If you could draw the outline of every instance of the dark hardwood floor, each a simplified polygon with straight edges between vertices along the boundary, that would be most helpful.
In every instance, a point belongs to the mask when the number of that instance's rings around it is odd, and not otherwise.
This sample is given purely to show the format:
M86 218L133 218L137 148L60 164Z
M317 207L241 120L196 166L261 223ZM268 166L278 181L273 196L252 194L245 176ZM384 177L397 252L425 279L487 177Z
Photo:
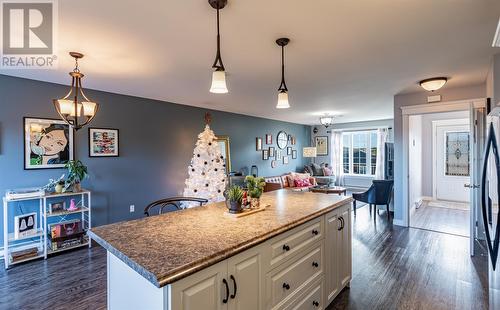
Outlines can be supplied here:
M418 229L394 227L388 222L384 210L377 215L375 221L371 218L366 207L358 209L357 218L353 219L353 277L350 289L344 289L328 309L488 309L487 263L485 258L470 258L468 254L468 238ZM106 309L106 252L101 248L96 246L91 249L82 249L54 257L44 261L36 261L16 266L8 270L0 269L0 309Z

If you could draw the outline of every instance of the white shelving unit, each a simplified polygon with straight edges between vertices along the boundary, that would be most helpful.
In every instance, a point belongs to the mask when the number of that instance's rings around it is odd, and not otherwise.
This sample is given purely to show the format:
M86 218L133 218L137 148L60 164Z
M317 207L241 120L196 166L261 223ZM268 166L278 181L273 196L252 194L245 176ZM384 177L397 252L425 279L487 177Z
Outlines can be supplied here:
M58 194L47 194L35 197L15 199L9 199L4 195L3 200L4 251L4 261L6 270L11 265L20 263L40 258L46 259L48 255L73 249L85 246L91 247L91 239L86 234L84 237L84 243L57 250L51 250L49 246L48 229L48 222L57 223L64 222L68 216L76 214L81 214L81 218L82 228L86 231L91 228L91 192L87 190L83 190L79 192L70 192ZM9 207L14 203L24 201L35 201L39 200L38 223L38 229L36 234L30 235L15 239L13 232L9 232L9 221L13 221L13 217L9 220ZM81 204L78 210L72 211L63 211L50 213L48 209L48 201L57 198L68 198L72 196L80 196L81 200ZM35 247L39 248L36 256L13 262L11 259L11 252Z

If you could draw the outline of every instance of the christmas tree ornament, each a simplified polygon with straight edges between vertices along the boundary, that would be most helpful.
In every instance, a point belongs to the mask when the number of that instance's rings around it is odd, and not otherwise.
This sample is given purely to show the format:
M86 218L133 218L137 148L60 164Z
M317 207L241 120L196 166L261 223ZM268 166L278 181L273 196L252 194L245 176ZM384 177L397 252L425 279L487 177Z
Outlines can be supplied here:
M219 148L214 132L210 128L210 123L211 119L208 113L205 116L206 125L204 131L199 134L188 171L188 177L185 182L185 188L183 194L186 197L195 197L208 199L209 202L216 202L225 200L223 194L226 186L225 169L224 170L223 160L216 160L220 158L224 159ZM183 207L189 207L198 206L198 203L183 203Z

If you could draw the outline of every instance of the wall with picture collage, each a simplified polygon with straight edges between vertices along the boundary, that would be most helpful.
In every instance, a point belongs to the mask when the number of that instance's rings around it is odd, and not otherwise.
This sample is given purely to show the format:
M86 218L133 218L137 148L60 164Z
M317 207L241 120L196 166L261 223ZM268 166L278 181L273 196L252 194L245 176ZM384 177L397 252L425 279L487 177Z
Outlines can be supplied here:
M302 148L300 148L300 156L298 146L304 143L298 143L296 136L283 130L279 130L278 132L272 133L267 133L262 136L256 137L255 147L256 151L262 153L262 161L267 162L272 169L279 168L284 169L280 166L293 167L293 169L287 171L295 171L297 167L297 163L299 163L299 171L303 170L302 168L307 159L302 158Z

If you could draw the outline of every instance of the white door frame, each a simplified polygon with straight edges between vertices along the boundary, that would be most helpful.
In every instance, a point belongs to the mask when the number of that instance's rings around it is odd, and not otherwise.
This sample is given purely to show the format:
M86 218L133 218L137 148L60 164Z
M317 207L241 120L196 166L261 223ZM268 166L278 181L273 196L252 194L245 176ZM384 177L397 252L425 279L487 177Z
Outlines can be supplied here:
M429 104L423 104L401 107L402 113L403 146L403 182L402 186L403 192L403 207L402 209L403 213L402 220L393 220L394 225L409 227L409 214L410 210L409 195L409 116L412 115L427 114L444 112L463 111L469 110L472 102L474 108L486 108L486 98L478 98L476 99L471 99L445 102L441 102Z
M458 118L456 119L436 120L432 121L432 194L433 200L437 200L437 182L436 184L437 176L437 154L436 149L437 149L436 145L437 141L437 127L442 126L460 125L469 126L471 121L467 118ZM457 123L457 121L460 122L461 123Z

